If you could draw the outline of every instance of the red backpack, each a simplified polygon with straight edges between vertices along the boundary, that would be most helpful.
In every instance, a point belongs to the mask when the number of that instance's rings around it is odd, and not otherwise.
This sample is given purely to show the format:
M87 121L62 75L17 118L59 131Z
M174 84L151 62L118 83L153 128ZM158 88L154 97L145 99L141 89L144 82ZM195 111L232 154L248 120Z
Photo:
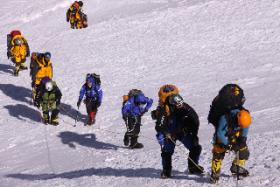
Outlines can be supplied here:
M21 32L18 30L14 30L9 33L11 34L7 34L7 48L8 50L11 49L12 45L11 42L14 37L18 35L21 35Z
M11 37L13 38L18 35L21 35L21 32L18 30L14 30L10 32Z

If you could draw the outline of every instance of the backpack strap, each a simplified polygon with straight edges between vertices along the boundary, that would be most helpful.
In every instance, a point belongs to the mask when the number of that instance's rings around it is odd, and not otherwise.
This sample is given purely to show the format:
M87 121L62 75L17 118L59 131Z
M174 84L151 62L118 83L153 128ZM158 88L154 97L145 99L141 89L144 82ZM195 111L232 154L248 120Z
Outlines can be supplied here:
M228 130L227 135L228 139L229 137L229 142L232 142L232 140L237 138L236 135L236 133L239 131L234 130L234 127L236 126L234 126L236 123L237 118L234 116L232 116L229 112L225 114L226 119L227 123Z

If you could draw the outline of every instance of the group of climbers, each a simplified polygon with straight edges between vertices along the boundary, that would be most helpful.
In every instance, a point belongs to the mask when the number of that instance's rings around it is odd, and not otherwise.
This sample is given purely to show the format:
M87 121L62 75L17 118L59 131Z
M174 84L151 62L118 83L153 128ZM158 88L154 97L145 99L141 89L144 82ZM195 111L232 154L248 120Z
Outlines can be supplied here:
M219 92L212 102L207 121L215 126L215 132L213 136L213 141L211 173L210 181L214 183L218 182L220 174L222 162L226 153L230 151L235 152L236 156L232 163L230 170L233 175L248 176L249 172L243 167L246 161L249 157L249 150L247 144L247 137L251 119L250 112L243 105L245 101L243 90L237 84L226 84ZM189 151L188 160L188 171L192 174L200 174L204 172L204 168L199 163L202 147L199 143L198 133L200 124L198 115L194 109L185 102L178 89L175 85L170 84L166 84L159 89L158 96L159 97L158 106L151 113L152 118L155 122L156 137L160 146L161 150L162 167L161 178L170 178L172 171L172 157L177 141L181 142ZM58 125L59 108L61 100L62 94L55 81L53 81L53 69L50 52L31 52L30 70L32 93L32 98L35 106L42 109L42 119L45 124L49 124ZM131 89L128 94L123 96L122 117L126 126L126 131L123 140L124 145L132 149L143 148L143 144L138 142L141 124L141 118L151 107L153 103L153 99L146 97L141 90L135 89ZM77 103L78 109L82 102L85 104L88 116L87 122L84 124L90 126L95 123L97 112L102 103L103 92L101 88L100 76L94 73L88 73L84 84L82 85ZM7 57L15 64L14 75L18 76L20 70L27 69L26 62L26 58L30 56L30 49L27 41L18 30L14 30L7 35ZM68 10L66 15L67 20L70 24L72 29L79 29L87 27L87 17L82 11L83 1L75 1Z
M40 52L32 52L31 56L30 65L30 72L32 92L32 99L35 106L42 109L42 120L45 124L49 124L58 125L59 123L58 118L60 102L62 96L61 92L56 83L53 79L53 67L51 59L51 52L38 53ZM97 110L101 104L102 100L102 92L101 85L100 76L94 73L89 73L86 77L86 82L82 87L80 93L79 100L77 106L79 107L85 95L84 103L85 103L88 115L88 120L84 125L90 125L94 124ZM11 32L8 36L8 50L7 54L9 59L10 57L15 64L14 74L18 75L19 70L28 68L25 64L27 55L29 57L30 50L27 42L21 34L21 32L16 30Z
M30 65L30 72L32 92L32 98L34 105L38 107L42 107L42 119L44 123L48 124L59 125L58 119L60 100L62 95L61 92L56 84L53 80L53 68L51 60L51 52L38 53L40 52L32 52L31 56ZM26 65L26 60L30 55L30 49L27 41L19 30L12 30L7 36L7 57L13 62L15 66L14 71L14 75L17 76L19 75L19 71L28 69ZM70 7L67 12L67 21L71 23L71 28L76 28L78 29L87 27L87 17L82 11L83 1L75 1ZM90 102L86 102L88 111L90 118L91 123L93 123L95 114L97 110L97 107L93 107L91 100ZM102 96L102 90L98 105L100 105Z
M52 80L53 76L53 68L51 58L51 53L49 52L41 53L37 52L33 52L31 56L30 67L30 72L32 92L32 98L35 106L42 109L42 119L43 123L47 124L58 125L59 123L58 118L60 101L62 96L61 92L57 85L55 81Z
M32 52L31 57L30 66L30 70L32 93L32 97L34 105L38 107L42 106L42 119L44 123L49 123L54 125L58 125L58 117L60 100L62 95L59 89L54 81L52 81L53 75L53 69L51 59L51 52L40 53L36 52ZM15 66L14 71L14 75L17 76L19 75L19 71L28 69L26 65L26 58L30 56L30 49L27 41L19 30L12 30L7 36L7 57L11 59ZM49 113L51 113L51 117L49 117Z
M249 157L249 151L246 143L248 131L251 121L251 117L249 111L243 107L245 100L243 91L237 84L226 84L220 91L218 95L213 101L209 111L208 120L215 128L215 132L213 138L213 156L212 161L210 182L214 183L218 182L220 173L222 161L226 152L233 151L237 154L234 160L230 169L233 175L237 175L245 177L250 174L243 166ZM192 174L200 174L204 172L204 168L199 165L199 159L202 149L199 143L198 133L199 127L199 117L193 108L187 104L179 93L179 89L175 85L167 84L161 87L158 93L159 99L157 108L151 112L152 119L156 121L155 129L157 133L156 136L161 148L162 167L161 178L170 178L172 169L172 156L178 139L189 151L188 160L188 171ZM132 149L138 148L142 148L144 144L138 143L138 136L140 132L141 120L142 115L149 110L154 100L147 98L142 91L137 89L132 89L128 94L123 96L122 116L127 130L124 137L124 145Z

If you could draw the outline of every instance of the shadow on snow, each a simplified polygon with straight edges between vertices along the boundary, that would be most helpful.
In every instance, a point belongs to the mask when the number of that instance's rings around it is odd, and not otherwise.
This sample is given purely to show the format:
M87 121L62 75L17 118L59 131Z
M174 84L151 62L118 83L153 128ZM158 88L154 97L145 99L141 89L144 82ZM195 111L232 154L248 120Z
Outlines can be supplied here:
M16 104L18 105L8 105L3 107L7 109L8 109L9 114L14 117L20 120L24 120L24 118L27 118L33 121L40 122L41 120L40 113L36 110L25 105L21 104Z
M13 71L14 67L10 65L6 64L0 64L0 71L8 74L12 74L13 76Z
M59 132L61 133L57 136L60 137L63 144L67 144L68 146L72 148L76 148L75 144L76 144L87 147L98 149L105 149L109 150L110 149L117 150L118 148L118 146L112 144L100 142L101 141L97 141L96 136L93 134L79 134L74 132L67 131L63 132Z
M132 178L140 178L138 177L147 178L159 178L161 171L162 170L151 168L143 168L131 169L133 168L126 169L122 169L107 167L105 168L90 168L82 170L69 171L67 172L56 174L23 174L19 173L15 174L10 174L6 175L6 177L32 181L37 180L47 180L60 178L65 179L73 179L82 177L101 176L125 177ZM188 176L183 172L176 171L172 171L175 176L171 179L178 179L193 180L199 183L208 183L209 179L205 177L201 176L190 175ZM175 175L184 175L179 177Z

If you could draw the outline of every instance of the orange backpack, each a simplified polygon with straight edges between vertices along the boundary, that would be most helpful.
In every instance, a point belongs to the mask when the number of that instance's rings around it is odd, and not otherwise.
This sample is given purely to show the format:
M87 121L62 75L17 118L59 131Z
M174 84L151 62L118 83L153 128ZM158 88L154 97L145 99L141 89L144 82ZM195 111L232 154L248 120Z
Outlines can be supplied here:
M167 104L166 106L166 100L168 96L175 94L179 94L179 90L175 85L169 84L168 84L161 86L161 87L158 93L159 99L159 106L164 108L167 116L171 115L170 114L170 110L168 106Z

